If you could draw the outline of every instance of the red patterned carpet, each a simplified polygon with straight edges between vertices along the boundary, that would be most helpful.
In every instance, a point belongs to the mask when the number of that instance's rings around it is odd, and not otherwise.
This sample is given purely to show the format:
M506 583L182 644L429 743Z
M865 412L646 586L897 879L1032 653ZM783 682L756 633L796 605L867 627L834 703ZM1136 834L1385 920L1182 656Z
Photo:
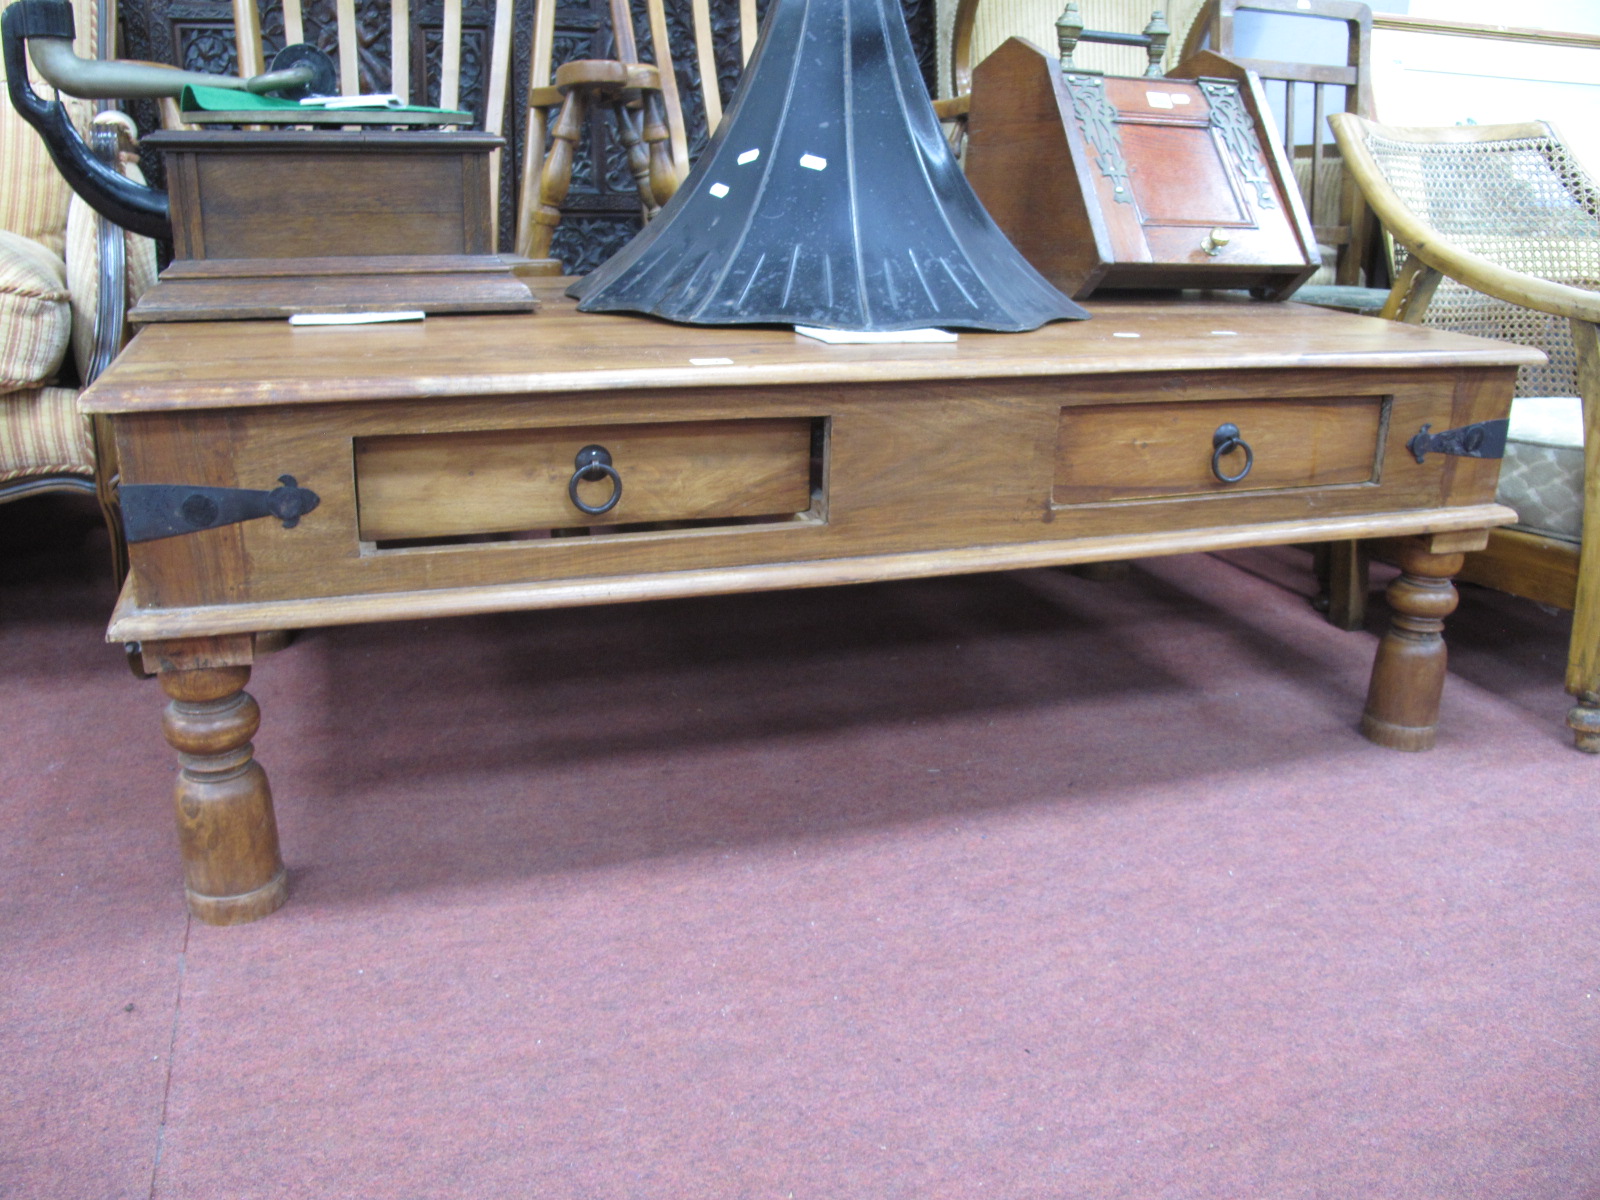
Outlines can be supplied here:
M112 601L101 539L86 514L43 499L0 508L2 1036L9 1100L0 1119L0 1198L208 1200L465 1197L906 1200L1104 1198L1574 1198L1600 1196L1600 761L1569 749L1560 682L1567 618L1476 590L1449 624L1453 664L1437 750L1413 756L1373 748L1355 733L1375 638L1332 630L1309 607L1309 555L1292 549L1142 561L1110 583L1049 571L311 632L255 669L264 720L257 753L271 775L292 887L290 905L261 923L224 930L190 923L183 912L157 685L135 680L100 635Z

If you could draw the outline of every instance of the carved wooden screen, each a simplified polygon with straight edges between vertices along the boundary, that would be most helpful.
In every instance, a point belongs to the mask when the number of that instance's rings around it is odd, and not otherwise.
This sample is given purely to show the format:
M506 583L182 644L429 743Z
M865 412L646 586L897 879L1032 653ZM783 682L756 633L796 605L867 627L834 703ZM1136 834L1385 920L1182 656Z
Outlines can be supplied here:
M574 273L587 273L627 241L640 225L637 195L621 149L614 142L603 114L595 113L574 167L573 182L552 252ZM197 71L235 73L231 0L121 0L123 57L172 63ZM526 96L534 5L532 0L516 0L511 105L504 127L514 160L501 181L501 246L511 245L525 116L520 97ZM557 11L557 63L577 58L612 56L607 0L562 0ZM389 0L358 0L362 91L389 91ZM493 5L485 0L463 0L462 107L481 115L483 96L481 67L492 29ZM412 77L428 81L429 98L436 96L443 21L442 4L420 0L412 5ZM718 67L727 94L738 75L737 0L712 0ZM902 0L913 43L930 90L934 79L935 0ZM698 97L699 72L694 54L676 53L675 62L692 148L697 151L707 138L704 113ZM306 0L306 28L333 53L334 0ZM261 0L262 32L269 56L284 44L283 21L280 0ZM666 0L674 47L691 45L689 0ZM642 0L633 0L640 45L648 45L647 23ZM144 129L158 122L153 105L134 105L134 115ZM160 179L159 163L146 162L146 170Z

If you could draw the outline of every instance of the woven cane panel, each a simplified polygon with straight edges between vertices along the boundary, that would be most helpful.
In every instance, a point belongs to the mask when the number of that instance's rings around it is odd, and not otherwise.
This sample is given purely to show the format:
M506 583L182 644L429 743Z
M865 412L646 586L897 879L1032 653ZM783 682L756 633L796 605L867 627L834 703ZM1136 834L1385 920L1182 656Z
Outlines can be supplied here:
M1600 291L1600 195L1563 145L1549 138L1477 143L1416 144L1372 136L1366 141L1382 172L1401 199L1446 240L1506 268L1580 288ZM1576 361L1566 320L1494 300L1447 278L1441 283L1425 319L1428 325L1539 347L1551 357L1547 366L1523 368L1519 374L1517 395L1575 395Z

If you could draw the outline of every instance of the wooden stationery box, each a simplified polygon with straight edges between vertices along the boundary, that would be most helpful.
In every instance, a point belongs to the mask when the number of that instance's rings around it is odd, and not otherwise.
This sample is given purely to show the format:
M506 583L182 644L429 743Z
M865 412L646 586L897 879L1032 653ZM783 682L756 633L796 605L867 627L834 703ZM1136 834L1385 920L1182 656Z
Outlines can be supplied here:
M209 130L159 132L144 140L166 156L175 260L129 314L134 322L286 316L296 312L355 312L411 309L432 312L532 311L538 306L515 258L495 254L491 159L503 149L503 139L479 131Z
M1053 58L1024 39L1012 38L974 71L968 130L966 174L991 215L1027 259L1057 286L1080 300L1100 288L1249 288L1282 299L1310 277L1321 259L1290 170L1263 123L1264 103L1248 73L1216 55L1203 55L1197 65L1219 77L1124 78L1061 70Z

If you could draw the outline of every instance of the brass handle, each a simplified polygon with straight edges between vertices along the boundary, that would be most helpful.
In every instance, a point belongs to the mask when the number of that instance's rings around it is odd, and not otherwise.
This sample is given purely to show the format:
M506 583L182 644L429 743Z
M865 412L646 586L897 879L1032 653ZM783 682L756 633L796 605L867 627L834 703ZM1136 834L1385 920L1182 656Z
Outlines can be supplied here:
M581 511L590 515L601 515L613 509L620 500L623 485L619 474L612 464L612 456L603 446L589 445L580 450L575 457L575 470L568 484L569 499ZM595 482L608 477L613 485L611 495L603 504L596 506L588 504L578 497L578 484L584 481Z
M1200 249L1209 256L1217 256L1230 241L1230 237L1220 228L1213 228L1201 242Z
M1219 426L1213 436L1214 449L1211 461L1211 469L1220 482L1235 483L1247 476L1253 466L1253 451L1249 444L1242 439L1238 426L1230 422ZM1243 468L1234 475L1225 474L1221 468L1221 459L1236 449L1243 449L1246 459Z

